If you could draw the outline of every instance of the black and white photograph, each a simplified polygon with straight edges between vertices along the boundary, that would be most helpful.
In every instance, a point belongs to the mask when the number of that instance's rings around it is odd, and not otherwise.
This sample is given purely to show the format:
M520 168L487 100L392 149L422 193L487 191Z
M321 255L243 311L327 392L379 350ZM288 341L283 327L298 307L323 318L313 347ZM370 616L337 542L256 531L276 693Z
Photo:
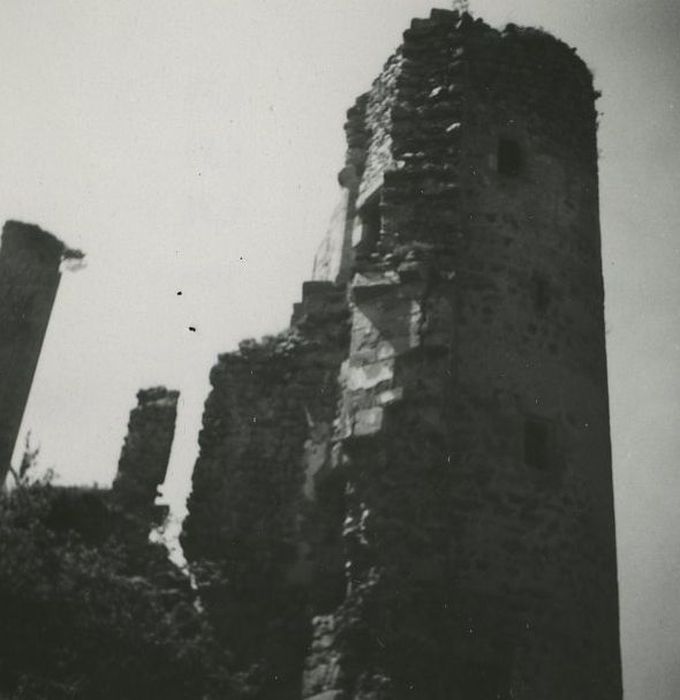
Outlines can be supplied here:
M0 700L678 700L680 694L680 4L672 0L112 0L0 0L0 684Z

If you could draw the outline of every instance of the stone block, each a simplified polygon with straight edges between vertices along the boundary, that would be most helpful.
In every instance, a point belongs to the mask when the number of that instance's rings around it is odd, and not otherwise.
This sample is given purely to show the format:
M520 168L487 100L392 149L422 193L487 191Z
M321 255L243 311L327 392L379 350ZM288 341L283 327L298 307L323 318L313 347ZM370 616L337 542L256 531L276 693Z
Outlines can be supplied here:
M384 410L380 407L374 407L372 408L364 409L357 412L354 417L353 436L357 438L373 436L381 430L383 424Z

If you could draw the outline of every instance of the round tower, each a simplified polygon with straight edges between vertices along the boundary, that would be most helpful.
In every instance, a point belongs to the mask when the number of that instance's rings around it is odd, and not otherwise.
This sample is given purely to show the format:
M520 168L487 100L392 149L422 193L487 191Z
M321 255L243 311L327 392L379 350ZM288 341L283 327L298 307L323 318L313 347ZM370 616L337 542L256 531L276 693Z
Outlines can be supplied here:
M337 278L349 277L353 324L350 354L342 375L343 401L337 429L336 466L347 478L348 594L335 613L316 621L325 642L309 659L305 697L364 698L621 700L616 561L598 200L595 92L589 70L567 45L539 30L508 26L501 32L458 12L434 11L428 20L415 20L372 88L349 112L346 201L352 236L341 226L345 250Z

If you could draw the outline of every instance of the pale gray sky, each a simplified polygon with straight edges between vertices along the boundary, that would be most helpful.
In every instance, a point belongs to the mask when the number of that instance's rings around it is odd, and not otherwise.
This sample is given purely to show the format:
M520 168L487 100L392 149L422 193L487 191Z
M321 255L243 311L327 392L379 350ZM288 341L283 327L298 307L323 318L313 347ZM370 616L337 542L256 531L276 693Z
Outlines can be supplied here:
M183 398L167 493L179 503L188 485L209 371L217 353L233 349L240 338L282 330L311 268L313 253L331 213L344 152L343 115L358 94L367 89L413 16L427 16L431 4L418 0L53 0L4 0L0 5L0 164L0 219L15 218L39 224L88 254L88 268L63 279L25 420L41 447L42 467L54 467L63 482L110 482L138 387L162 383L181 390ZM680 696L680 394L680 231L680 8L675 0L472 0L472 10L496 26L511 21L543 27L574 46L593 69L601 99L601 190L621 595L624 678L627 700L673 700Z

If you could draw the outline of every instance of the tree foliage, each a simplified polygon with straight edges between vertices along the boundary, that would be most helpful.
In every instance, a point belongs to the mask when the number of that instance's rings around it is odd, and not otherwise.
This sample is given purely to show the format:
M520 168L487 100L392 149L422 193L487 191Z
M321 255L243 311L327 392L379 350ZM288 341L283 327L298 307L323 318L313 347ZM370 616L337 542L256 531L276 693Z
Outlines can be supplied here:
M162 546L125 539L125 528L116 528L118 514L104 492L56 488L46 482L29 484L24 481L10 493L0 495L0 616L3 632L0 636L0 695L15 700L56 699L127 700L155 698L191 700L235 699L249 696L246 687L229 674L230 655L218 645L185 577L168 561Z

